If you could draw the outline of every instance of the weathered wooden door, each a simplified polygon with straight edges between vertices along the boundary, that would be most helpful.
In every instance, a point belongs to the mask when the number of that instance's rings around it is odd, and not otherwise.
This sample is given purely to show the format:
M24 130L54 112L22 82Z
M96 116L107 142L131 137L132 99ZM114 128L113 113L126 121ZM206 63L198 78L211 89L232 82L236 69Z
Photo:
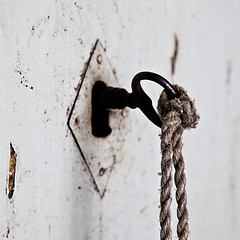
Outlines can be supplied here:
M0 239L32 240L50 239L113 240L122 239L159 239L159 192L160 150L159 129L155 126L138 110L130 110L122 113L113 121L121 121L120 127L114 130L115 140L102 143L98 138L98 150L101 143L107 154L115 157L110 162L110 170L102 182L95 179L104 176L106 168L98 168L106 160L92 159L93 168L89 167L84 160L77 142L68 126L69 120L89 57L97 39L101 45L98 50L102 51L109 64L106 68L111 69L114 81L120 86L129 90L132 77L139 71L147 70L156 72L164 76L170 81L183 86L195 100L201 118L198 128L184 133L184 152L186 163L188 202L190 221L190 240L240 239L240 163L238 158L240 142L240 110L239 106L240 70L240 4L238 0L187 1L167 0L139 1L79 1L48 0L36 1L6 1L0 0L0 114L1 126L0 149ZM161 88L153 84L143 84L156 105ZM86 123L90 113L87 105L85 114L74 117L75 125ZM82 152L90 150L89 156L97 153L93 144L82 144ZM173 203L173 236L176 237L176 208ZM84 97L78 101L79 107L91 101L91 94ZM80 134L75 126L76 136L85 138L85 133ZM101 59L95 59L94 66L103 60ZM118 137L121 141L115 142Z

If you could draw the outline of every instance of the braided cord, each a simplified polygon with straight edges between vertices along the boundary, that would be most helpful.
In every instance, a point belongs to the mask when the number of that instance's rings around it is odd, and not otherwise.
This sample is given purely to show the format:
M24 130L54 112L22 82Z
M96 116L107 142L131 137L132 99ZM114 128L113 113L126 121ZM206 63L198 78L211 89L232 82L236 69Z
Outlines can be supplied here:
M189 233L188 216L187 204L186 183L186 176L184 171L185 167L184 160L182 153L182 139L183 127L180 125L174 133L173 136L172 140L173 148L173 156L172 156L174 168L175 168L175 174L174 178L176 187L177 188L176 193L176 199L178 207L177 210L178 223L177 228L177 233L179 240L187 240L188 238Z
M172 164L175 169L174 181L176 186L177 216L178 220L177 229L178 240L188 240L189 232L187 202L186 185L186 176L184 171L185 167L184 160L182 153L182 136L184 129L195 128L200 117L197 115L194 103L188 96L186 91L182 88L176 85L175 88L180 92L180 97L173 100L168 100L165 92L162 93L159 100L158 107L159 115L162 121L161 148L162 155L161 164L161 174L160 213L159 218L161 230L160 235L161 240L172 240L171 219L171 213L170 209L172 200L171 192L172 186Z
M169 140L168 136L172 134L172 129L170 128L166 128L166 131L164 131L161 138L165 140L161 142L162 159L161 164L161 171L162 175L161 182L161 188L160 203L161 207L159 219L161 228L161 234L160 232L161 239L165 240L169 240L172 239L171 222L171 215L170 208L172 200L171 192L172 186L172 161L171 156L172 152L171 147L172 149L171 143Z

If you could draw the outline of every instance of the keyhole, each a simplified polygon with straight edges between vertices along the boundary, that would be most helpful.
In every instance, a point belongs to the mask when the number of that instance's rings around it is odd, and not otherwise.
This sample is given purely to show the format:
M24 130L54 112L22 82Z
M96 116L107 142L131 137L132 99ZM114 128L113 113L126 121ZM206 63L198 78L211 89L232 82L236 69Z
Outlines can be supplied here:
M109 125L109 111L105 109L104 108L102 102L102 96L103 92L106 87L105 83L101 81L97 81L94 85L92 89L92 115L91 119L92 131L93 136L98 137L106 137L111 134L111 129Z

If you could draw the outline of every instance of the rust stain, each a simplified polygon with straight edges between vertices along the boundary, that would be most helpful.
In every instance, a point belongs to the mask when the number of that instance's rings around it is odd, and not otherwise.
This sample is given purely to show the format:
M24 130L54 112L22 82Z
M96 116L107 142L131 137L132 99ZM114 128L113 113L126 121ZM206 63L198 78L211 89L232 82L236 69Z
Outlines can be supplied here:
M10 233L10 229L9 226L7 227L6 238L8 238Z
M173 75L175 73L175 69L176 63L178 52L179 46L179 42L176 34L175 33L174 40L175 38L174 49L173 56L171 58L171 71Z
M102 55L100 53L97 57L97 59L96 59L98 64L101 64L102 62Z
M42 23L46 23L50 18L49 14L48 16L44 17L40 19L34 24L32 25L31 30L31 38L35 33L35 31L39 28ZM39 31L41 32L41 36L43 32L43 31L44 30ZM40 35L39 39L41 37Z
M78 117L74 120L75 124L75 125L79 126L79 118Z
M6 230L5 234L2 235L2 237L8 239L9 237L10 232L10 228L11 227L7 226L7 232Z
M21 64L22 57L19 51L17 51L17 58L16 63L17 61L16 69L13 71L19 75L18 77L21 85L25 86L27 88L31 88L29 89L33 90L33 86L31 86L30 87L29 82L26 76L28 71L29 73L30 69L28 68L27 71L25 71L23 69L22 71Z
M17 155L13 147L12 143L10 143L10 157L9 170L8 187L8 197L10 200L13 196L15 185L15 175L16 169Z

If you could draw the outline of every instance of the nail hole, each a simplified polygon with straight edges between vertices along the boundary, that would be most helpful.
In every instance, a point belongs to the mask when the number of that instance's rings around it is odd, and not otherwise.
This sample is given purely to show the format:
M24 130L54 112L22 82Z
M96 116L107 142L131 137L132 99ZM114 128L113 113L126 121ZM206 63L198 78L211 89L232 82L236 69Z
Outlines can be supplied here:
M106 170L105 168L100 168L99 172L99 176L103 176Z
M102 55L100 53L97 57L97 63L100 64L102 63Z

